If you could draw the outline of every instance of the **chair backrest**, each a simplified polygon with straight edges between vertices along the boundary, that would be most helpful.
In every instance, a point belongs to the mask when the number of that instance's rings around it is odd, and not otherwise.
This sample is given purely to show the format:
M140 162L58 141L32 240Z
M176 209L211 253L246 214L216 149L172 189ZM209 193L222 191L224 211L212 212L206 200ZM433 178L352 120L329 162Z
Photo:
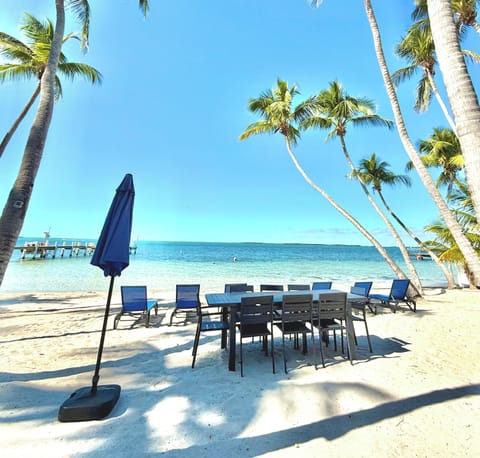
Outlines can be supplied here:
M231 293L238 292L242 293L247 292L251 292L255 291L253 285L249 285L245 283L237 283L235 284L225 284L225 293Z
M332 282L330 281L321 281L317 282L313 282L312 285L312 290L318 290L327 289L331 289L332 285Z
M273 295L265 295L263 296L250 296L242 297L240 307L240 313L239 317L240 327L242 330L242 325L255 324L273 323Z
M318 308L318 319L338 319L345 320L346 315L347 294L343 292L323 294L319 295Z
M283 285L277 285L265 284L261 284L260 286L260 290L261 292L268 291L284 291L284 289Z
M282 314L281 312L282 323L312 321L312 307L313 301L312 294L294 294L290 295L283 295L282 304Z
M287 288L289 292L290 291L303 291L310 290L310 285L306 284L288 284Z
M369 281L366 281L362 282L356 282L354 283L353 288L362 288L364 291L361 295L368 297L369 294L372 286L373 282ZM360 294L358 293L353 293L356 294ZM354 292L352 291L351 291L352 293Z
M410 282L410 280L408 279L394 279L392 283L390 295L391 298L397 300L401 300L405 299Z
M200 284L180 284L176 286L176 308L181 309L196 309L200 304L199 294L200 292Z
M147 286L121 286L122 311L126 312L145 311L147 304Z

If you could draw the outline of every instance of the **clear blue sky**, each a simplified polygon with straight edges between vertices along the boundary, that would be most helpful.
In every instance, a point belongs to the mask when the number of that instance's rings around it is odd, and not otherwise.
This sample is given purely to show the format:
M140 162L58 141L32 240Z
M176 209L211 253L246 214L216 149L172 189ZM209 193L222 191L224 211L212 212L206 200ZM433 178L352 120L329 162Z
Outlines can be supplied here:
M292 164L281 136L254 137L240 143L238 136L255 117L247 111L247 100L274 86L278 77L300 86L299 100L327 88L330 81L338 79L350 95L373 98L381 115L394 119L373 50L371 34L361 0L326 0L318 10L311 7L306 0L211 0L203 2L152 1L150 14L145 21L137 6L137 0L92 0L90 52L81 55L76 41L63 48L70 61L82 61L100 70L104 78L102 86L92 86L79 79L72 83L63 79L64 96L56 105L44 155L21 236L40 236L51 226L52 237L97 238L116 188L126 172L133 174L136 191L133 237L145 240L242 241L369 244L357 231L305 182ZM345 178L348 170L338 139L324 143L325 132L304 133L295 153L308 174L387 245L394 243L379 217L373 212L357 184ZM354 162L374 152L401 174L408 159L396 132L379 128L351 129L345 138ZM412 188L385 189L386 198L410 226L419 230L436 219L437 211L414 172ZM373 1L381 31L385 52L392 71L404 65L393 53L394 47L409 25L412 0ZM410 137L415 141L430 136L433 127L447 126L434 100L428 113L417 114L412 111L416 79L398 89ZM24 40L19 28L25 10L41 19L54 17L54 0L2 0L0 8L0 29ZM16 176L34 112L32 111L0 160L0 203L2 207ZM34 80L1 84L0 133L6 132L34 89ZM80 30L69 14L65 33ZM470 31L473 48L478 50L478 38Z

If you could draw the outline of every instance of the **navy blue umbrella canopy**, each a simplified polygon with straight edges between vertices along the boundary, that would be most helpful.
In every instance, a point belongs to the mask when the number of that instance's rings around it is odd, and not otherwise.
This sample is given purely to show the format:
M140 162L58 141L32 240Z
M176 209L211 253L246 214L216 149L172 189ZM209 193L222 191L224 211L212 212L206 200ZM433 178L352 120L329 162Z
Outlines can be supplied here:
M117 189L94 252L91 262L91 264L97 266L103 270L105 276L119 276L124 269L129 265L129 248L131 236L134 197L135 191L134 192L133 178L131 174L126 174L123 180Z
M108 292L95 370L91 386L78 389L63 403L59 410L58 419L63 422L97 420L106 417L114 407L120 396L121 387L116 384L98 386L100 367L115 276L119 276L124 269L129 265L129 249L132 225L134 194L133 178L131 174L126 174L123 180L117 189L108 213L90 264L100 267L103 271L105 276L110 276L110 284Z

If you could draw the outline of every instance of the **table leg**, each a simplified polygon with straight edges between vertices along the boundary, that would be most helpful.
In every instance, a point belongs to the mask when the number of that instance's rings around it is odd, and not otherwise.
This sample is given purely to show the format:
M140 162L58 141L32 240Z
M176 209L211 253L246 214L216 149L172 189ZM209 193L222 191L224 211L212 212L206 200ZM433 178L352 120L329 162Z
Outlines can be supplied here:
M231 306L230 310L229 331L229 371L236 371L236 319L238 307Z

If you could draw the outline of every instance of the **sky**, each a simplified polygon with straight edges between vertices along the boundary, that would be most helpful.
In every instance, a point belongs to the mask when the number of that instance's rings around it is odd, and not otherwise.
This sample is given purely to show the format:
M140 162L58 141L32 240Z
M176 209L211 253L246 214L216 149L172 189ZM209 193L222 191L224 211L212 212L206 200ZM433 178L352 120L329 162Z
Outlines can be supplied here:
M87 54L80 51L78 42L71 40L62 49L70 61L87 63L103 73L103 84L95 87L79 78L72 82L62 78L63 98L57 103L21 236L40 237L49 229L53 238L97 239L115 191L126 173L132 173L136 190L132 238L141 240L352 244L369 245L368 241L303 179L288 156L282 135L255 136L240 142L238 138L247 125L258 120L248 109L248 100L275 86L278 77L298 86L301 93L293 104L328 87L330 82L338 79L350 96L373 99L381 116L394 119L374 52L371 33L361 0L325 0L319 8L312 8L307 0L211 0L204 2L151 1L151 10L145 20L135 0L91 0L90 48ZM349 171L338 138L325 142L326 131L305 131L294 151L307 174L365 226L383 245L394 245L393 238L366 199L357 183L345 177ZM404 174L408 158L395 129L350 127L345 140L354 163L374 153L389 164L395 173ZM398 215L421 236L424 226L435 222L438 212L416 174L411 172L412 187L384 188L384 195ZM406 65L393 52L409 25L413 0L372 0L391 72ZM416 78L397 89L409 136L415 143L431 135L433 128L448 126L434 100L428 112L420 114L413 111ZM25 10L42 20L55 18L55 0L2 0L0 4L0 30L25 41L20 29ZM0 199L3 206L17 174L35 110L30 111L0 161ZM3 137L33 92L36 81L17 81L0 84L0 133ZM66 33L80 31L80 26L67 11ZM478 37L470 30L467 38L478 51ZM471 68L473 82L478 80L478 70ZM443 93L440 71L436 80Z

